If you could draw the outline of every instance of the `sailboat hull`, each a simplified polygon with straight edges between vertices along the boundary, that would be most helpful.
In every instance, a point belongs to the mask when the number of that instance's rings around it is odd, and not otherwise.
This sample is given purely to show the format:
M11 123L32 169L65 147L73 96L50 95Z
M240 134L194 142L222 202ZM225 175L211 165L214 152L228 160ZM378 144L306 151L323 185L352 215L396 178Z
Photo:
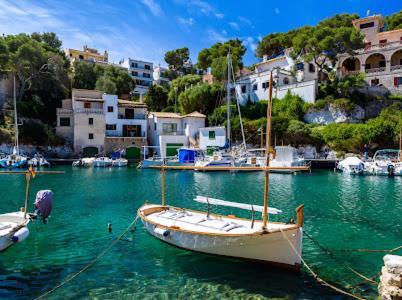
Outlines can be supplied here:
M203 232L197 232L189 230L182 230L182 228L177 226L166 226L162 223L158 224L139 213L144 226L149 233L156 238L162 241L180 248L192 251L208 254L248 260L269 264L297 271L300 269L300 255L302 248L302 228L296 226L273 232L266 232L258 231L248 234L237 234L224 233L218 234ZM289 246L291 242L293 247Z

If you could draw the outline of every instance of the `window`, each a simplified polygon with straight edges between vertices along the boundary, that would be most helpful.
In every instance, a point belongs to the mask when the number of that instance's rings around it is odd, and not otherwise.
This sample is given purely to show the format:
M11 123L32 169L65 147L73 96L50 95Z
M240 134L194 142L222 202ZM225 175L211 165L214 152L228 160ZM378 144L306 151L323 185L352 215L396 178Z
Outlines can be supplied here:
M370 22L366 23L360 24L360 29L371 28L369 27L374 27L374 22Z
M241 88L241 93L244 93L242 94L246 93L246 85L242 85Z
M125 113L124 118L127 119L134 119L134 109L130 109L126 108L125 111Z
M398 86L402 85L402 77L394 77L394 86L396 87L400 87Z
M304 70L304 63L302 62L298 63L296 65L296 70Z
M131 63L132 68L138 68L138 64L133 62L132 65Z
M375 79L371 80L371 86L375 86L379 85L379 79Z
M106 124L106 130L116 130L116 124Z
M88 122L89 125L93 125L94 123L94 122L93 118L89 118L88 121Z
M94 134L93 133L89 133L88 136L88 137L89 140L93 140L94 138Z
M138 72L136 71L132 71L131 74L132 72L132 76L138 76Z
M209 139L211 140L215 140L215 131L209 131Z
M63 127L70 127L70 118L65 117L61 117L60 120L60 126Z
M366 51L367 50L371 48L371 42L366 42L364 48L365 46Z
M385 47L387 42L387 39L384 39L379 41L380 47Z
M289 83L289 81L288 77L285 77L283 80L283 84L286 85L290 84Z
M262 83L262 88L265 89L269 88L269 81L265 82Z
M156 132L157 128L157 123L154 123L154 129Z
M163 134L166 135L176 135L177 133L177 124L175 123L163 123Z
M150 70L151 69L150 65L146 65L143 67L147 70Z
M84 108L89 109L91 108L91 103L89 102L84 102Z
M143 77L146 78L150 78L150 74L148 73L143 73Z
M114 110L113 106L108 106L107 108L107 112L113 112Z
M315 71L315 65L313 63L309 63L309 71L310 73L314 73Z
M384 61L379 61L379 68L384 68L386 66L386 62Z
M82 59L80 60L84 59L83 55L79 55L79 59Z
M258 85L257 84L253 84L253 91L257 91L258 87Z

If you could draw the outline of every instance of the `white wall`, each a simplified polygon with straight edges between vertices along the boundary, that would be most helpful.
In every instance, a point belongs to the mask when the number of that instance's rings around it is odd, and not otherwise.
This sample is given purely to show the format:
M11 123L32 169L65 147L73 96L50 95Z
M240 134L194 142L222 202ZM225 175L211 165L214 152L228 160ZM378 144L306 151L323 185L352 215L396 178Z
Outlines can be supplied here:
M224 147L226 143L226 131L225 127L206 127L204 128L200 128L199 131L200 135L199 148L203 150L206 150L208 146L215 147ZM214 130L215 134L215 139L209 139L209 132Z
M203 127L205 127L205 118L186 117L182 119L182 127L183 125L185 135L189 137L195 138L199 133L199 129Z
M184 135L176 135L178 136L170 135L163 135L159 136L159 144L160 148L156 150L161 157L166 157L166 144L171 143L183 144L184 147L187 147L189 142L188 139L188 137Z
M292 94L300 96L304 101L310 103L314 103L316 98L317 87L317 83L315 80L314 80L303 82L281 86L274 90L274 96L280 99L281 99L286 95L289 90Z

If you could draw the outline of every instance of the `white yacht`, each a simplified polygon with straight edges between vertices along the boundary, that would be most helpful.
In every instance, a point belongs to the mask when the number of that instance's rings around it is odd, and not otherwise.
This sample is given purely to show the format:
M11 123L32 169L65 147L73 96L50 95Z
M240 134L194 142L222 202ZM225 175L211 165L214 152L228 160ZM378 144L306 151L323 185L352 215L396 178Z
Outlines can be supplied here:
M33 158L28 161L28 166L39 167L50 167L50 163L41 155L39 154L35 154Z
M336 167L338 171L342 171L344 173L356 175L363 174L365 170L365 164L362 160L355 156L351 156L346 158L338 163Z
M400 171L400 150L392 149L384 149L376 151L373 157L373 162L367 162L365 167L364 174L370 175L389 176L399 175Z
M112 165L113 160L107 157L97 157L99 158L95 158L93 164L94 167L111 167Z

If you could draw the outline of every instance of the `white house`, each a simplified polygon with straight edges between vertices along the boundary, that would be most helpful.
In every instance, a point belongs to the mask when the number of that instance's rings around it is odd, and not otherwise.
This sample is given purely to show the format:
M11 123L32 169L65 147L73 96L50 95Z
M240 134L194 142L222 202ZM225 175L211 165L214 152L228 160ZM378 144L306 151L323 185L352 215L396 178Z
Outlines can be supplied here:
M136 86L133 92L135 96L136 95L140 96L146 94L153 82L153 63L145 61L128 58L121 63L122 66L128 69L129 75L135 80Z
M318 86L317 82L318 76L318 71L316 65L312 63L307 63L303 62L297 63L291 58L289 54L291 50L287 49L282 55L269 59L265 55L262 62L256 65L254 71L241 77L237 80L235 89L241 104L245 104L249 100L253 102L268 99L269 81L271 72L273 73L274 83L273 92L273 96L279 98L283 98L288 91L301 97L307 102L315 103Z
M72 144L76 153L81 153L85 156L91 156L103 152L109 153L116 150L126 150L126 155L130 158L139 158L141 147L147 145L147 108L145 104L141 103L118 99L117 95L112 95L106 94L101 91L91 90L83 90L73 89L72 94L72 99L64 99L62 107L57 109L57 122L56 133L64 138Z
M156 84L158 84L163 86L168 87L170 83L170 79L167 76L168 68L162 67L159 65L155 66L154 65L153 76L155 85Z
M197 112L181 116L180 114L168 112L150 112L148 118L148 136L149 144L153 150L153 154L163 157L175 156L177 153L177 149L188 145L196 146L197 142L197 137L199 129L205 126L205 120L206 116Z
M199 129L199 148L203 150L207 150L207 148L212 147L224 147L226 144L226 131L225 127L205 127Z

